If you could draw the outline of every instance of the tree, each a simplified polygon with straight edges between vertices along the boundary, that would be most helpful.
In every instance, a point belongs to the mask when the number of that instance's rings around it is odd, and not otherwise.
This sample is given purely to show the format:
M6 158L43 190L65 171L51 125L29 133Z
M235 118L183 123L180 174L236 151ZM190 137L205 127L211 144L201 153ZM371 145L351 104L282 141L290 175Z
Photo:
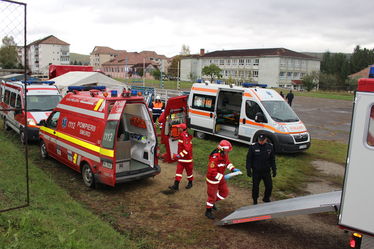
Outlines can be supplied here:
M2 40L3 45L1 46L0 51L0 66L5 69L10 69L21 68L19 64L17 49L16 43L14 42L14 38L11 36L5 36Z
M190 55L190 49L188 45L183 44L182 47L180 54L181 55Z
M171 63L171 64L168 69L168 74L173 77L178 77L180 72L178 72L178 64L180 63L182 55L178 55L174 57ZM179 69L180 71L180 68Z
M305 75L302 79L303 85L305 89L309 92L310 91L317 86L318 82L318 73L316 72L312 72L312 73Z
M213 64L206 66L202 69L202 74L205 75L210 76L211 80L212 83L215 77L220 78L222 77L221 72L222 71L217 65Z
M161 71L158 69L154 69L154 71L153 69L151 73L152 75L156 80L160 80L161 76Z

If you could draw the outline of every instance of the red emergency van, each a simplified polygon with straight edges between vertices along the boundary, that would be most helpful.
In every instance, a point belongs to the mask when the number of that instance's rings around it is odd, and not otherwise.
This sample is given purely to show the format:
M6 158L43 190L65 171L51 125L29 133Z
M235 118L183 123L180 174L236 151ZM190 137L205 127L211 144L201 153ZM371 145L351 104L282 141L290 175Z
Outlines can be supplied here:
M27 132L27 140L39 140L39 128L38 124L41 120L46 119L59 102L61 100L61 96L53 81L38 82L28 81L23 82L19 81L15 81L13 82L2 82L0 85L0 114L3 119L4 127L7 130L12 129L20 134L21 142L25 143L26 139L25 135ZM26 108L25 98L28 106Z
M57 106L47 120L43 122L40 131L40 151L43 158L50 156L77 171L81 172L85 186L94 187L96 182L112 186L116 184L157 175L160 171L156 154L157 148L157 138L152 118L142 97L131 96L125 91L118 95L116 91L104 92L98 90L74 91L66 95Z

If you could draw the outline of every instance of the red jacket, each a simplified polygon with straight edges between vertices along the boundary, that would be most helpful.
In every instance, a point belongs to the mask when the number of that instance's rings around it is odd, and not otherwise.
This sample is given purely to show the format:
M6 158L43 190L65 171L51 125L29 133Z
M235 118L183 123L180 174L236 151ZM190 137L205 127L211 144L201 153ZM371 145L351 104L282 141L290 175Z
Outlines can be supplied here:
M218 152L214 152L216 153L211 154L209 158L208 169L206 177L207 177L207 181L212 184L217 184L223 179L226 168L230 170L232 172L235 168L230 161L228 156L226 156L222 153Z
M188 134L188 132L187 131L183 131L180 135L179 137L178 144L178 154L180 157L177 162L188 163L192 162L192 156L193 158L192 151L192 136Z

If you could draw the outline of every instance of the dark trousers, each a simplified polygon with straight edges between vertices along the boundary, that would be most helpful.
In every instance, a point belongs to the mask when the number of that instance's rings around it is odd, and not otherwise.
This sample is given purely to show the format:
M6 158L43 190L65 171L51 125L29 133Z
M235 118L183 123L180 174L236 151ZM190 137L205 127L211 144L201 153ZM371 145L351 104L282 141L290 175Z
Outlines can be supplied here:
M254 171L253 177L252 196L254 200L258 200L257 199L259 196L259 186L262 179L264 182L265 187L264 200L269 200L272 192L272 178L270 172L268 173L255 173Z

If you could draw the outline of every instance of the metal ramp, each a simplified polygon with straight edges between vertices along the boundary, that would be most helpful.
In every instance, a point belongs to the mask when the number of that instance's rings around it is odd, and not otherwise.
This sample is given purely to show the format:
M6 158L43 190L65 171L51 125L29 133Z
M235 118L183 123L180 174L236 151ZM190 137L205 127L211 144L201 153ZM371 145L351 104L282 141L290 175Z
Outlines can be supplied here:
M334 191L334 192L305 196L288 199L267 203L243 207L230 214L217 223L219 225L229 225L270 219L294 215L318 213L336 211L340 208L341 195L342 191Z

